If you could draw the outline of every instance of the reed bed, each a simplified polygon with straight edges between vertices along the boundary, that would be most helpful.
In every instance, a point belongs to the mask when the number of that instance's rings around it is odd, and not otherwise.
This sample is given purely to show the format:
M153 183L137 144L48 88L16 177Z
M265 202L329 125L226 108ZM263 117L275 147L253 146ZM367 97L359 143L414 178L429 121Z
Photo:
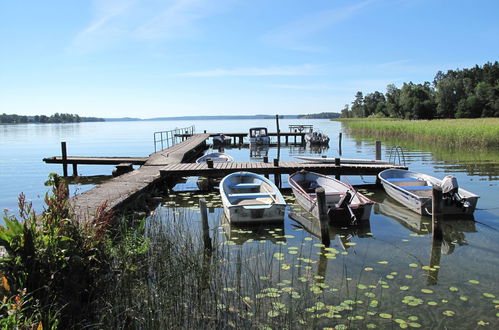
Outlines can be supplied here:
M435 120L419 120L415 121L382 119L351 119L341 120L345 125L349 129L354 133L368 134L372 136L381 137L404 137L408 139L414 139L437 144L443 144L450 147L456 147L468 149L483 148L499 148L499 118L480 118L478 119L457 119Z

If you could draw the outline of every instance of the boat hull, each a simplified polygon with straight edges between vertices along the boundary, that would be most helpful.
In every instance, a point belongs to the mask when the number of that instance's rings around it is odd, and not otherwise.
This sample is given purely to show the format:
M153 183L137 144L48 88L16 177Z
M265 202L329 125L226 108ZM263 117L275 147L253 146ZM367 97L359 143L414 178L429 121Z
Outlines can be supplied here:
M432 215L432 186L440 186L441 180L425 174L403 170L394 169L390 169L381 172L378 176L387 194L395 200L405 206L409 209L421 215ZM463 189L459 188L457 192L469 202L469 207L464 208L455 203L450 203L444 202L441 211L442 215L470 215L474 213L479 196Z
M262 176L249 172L236 172L224 177L220 183L220 192L225 215L228 221L232 223L251 223L274 222L280 222L284 221L286 202L276 186L269 180Z
M338 207L338 204L348 190L353 196L350 208L358 221L367 221L370 217L373 202L358 192L354 192L352 188L340 181L317 173L301 171L291 175L289 179L289 182L297 201L304 209L315 217L319 219L319 213L317 199L315 193L311 191L306 191L302 186L305 181L310 182L314 182L325 189L326 205L330 221L334 223L347 223L351 222L351 214L347 208Z

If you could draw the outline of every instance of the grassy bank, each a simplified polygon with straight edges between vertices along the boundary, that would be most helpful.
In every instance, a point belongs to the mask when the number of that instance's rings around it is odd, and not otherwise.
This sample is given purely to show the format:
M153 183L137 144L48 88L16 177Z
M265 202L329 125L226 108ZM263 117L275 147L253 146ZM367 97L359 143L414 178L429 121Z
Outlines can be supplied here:
M354 133L368 134L372 136L381 137L399 137L418 140L432 143L443 144L449 146L469 149L480 148L495 148L499 147L499 118L481 118L477 119L459 119L437 120L423 120L413 121L386 119L339 119L349 129Z

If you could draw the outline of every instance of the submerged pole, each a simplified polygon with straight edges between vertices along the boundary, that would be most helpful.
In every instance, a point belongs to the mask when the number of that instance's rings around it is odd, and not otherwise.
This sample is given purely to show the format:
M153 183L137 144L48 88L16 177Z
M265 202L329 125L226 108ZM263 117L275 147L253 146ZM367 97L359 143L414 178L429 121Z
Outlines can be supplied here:
M339 135L339 154L341 157L342 153L342 132L340 132Z
M381 160L381 141L376 141L376 160Z
M201 214L202 225L203 235L204 246L205 250L211 250L212 248L212 244L211 239L209 233L209 227L208 220L207 207L206 200L202 197L199 201L200 208Z
M319 187L315 190L317 198L317 203L321 232L321 239L323 244L328 248L330 244L329 227L329 218L327 212L325 193L324 187Z
M277 148L278 148L277 153L277 157L279 160L280 156L280 136L279 119L279 115L276 114L276 119L277 137Z
M442 230L440 225L442 216L442 190L440 186L433 186L432 191L432 234L434 241L435 239L442 240Z

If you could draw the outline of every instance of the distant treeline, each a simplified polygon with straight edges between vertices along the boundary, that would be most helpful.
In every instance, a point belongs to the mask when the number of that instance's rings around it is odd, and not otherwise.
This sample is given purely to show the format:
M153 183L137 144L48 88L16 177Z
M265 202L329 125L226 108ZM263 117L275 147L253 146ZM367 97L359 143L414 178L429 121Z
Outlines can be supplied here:
M359 91L355 96L355 100L341 111L341 118L385 117L410 119L462 118L499 117L499 62L493 63L488 62L481 67L477 65L471 69L455 70L450 70L445 73L438 71L432 83L428 82L422 84L404 83L401 89L392 84L388 85L385 94L377 91L364 95Z
M76 114L65 114L55 113L54 115L48 116L42 115L28 116L12 114L0 114L0 123L5 124L11 124L34 123L71 123L88 122L105 121L101 118L91 117L81 117Z
M314 114L298 115L298 118L309 119L325 119L338 118L340 117L340 113L334 112L321 112L323 113Z

